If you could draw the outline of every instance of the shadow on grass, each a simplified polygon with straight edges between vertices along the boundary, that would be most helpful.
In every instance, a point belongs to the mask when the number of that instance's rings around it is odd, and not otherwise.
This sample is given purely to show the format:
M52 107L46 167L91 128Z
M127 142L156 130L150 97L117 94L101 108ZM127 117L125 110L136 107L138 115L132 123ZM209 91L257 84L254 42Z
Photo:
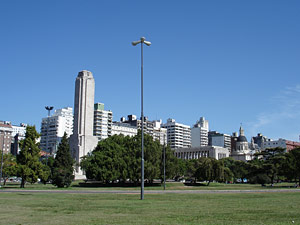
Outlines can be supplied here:
M129 187L140 187L141 185L142 184L128 183L106 183L94 181L90 181L86 182L81 182L77 184L72 185L72 187L122 187L126 188ZM161 185L161 183L144 183L144 186L147 187L160 187Z

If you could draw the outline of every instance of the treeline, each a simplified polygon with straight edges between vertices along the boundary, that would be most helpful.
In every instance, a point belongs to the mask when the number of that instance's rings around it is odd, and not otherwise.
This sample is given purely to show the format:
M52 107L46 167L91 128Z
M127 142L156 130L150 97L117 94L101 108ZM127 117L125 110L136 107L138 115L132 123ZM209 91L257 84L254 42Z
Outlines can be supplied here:
M151 136L145 134L144 145L144 149L145 169L144 174L146 182L152 183L154 179L159 179L163 180L163 152L166 151L166 179L177 179L182 178L189 179L193 182L202 181L206 181L208 186L211 181L224 182L242 182L246 179L249 183L255 183L264 184L278 182L283 180L300 182L300 149L295 149L287 153L281 148L268 149L256 155L256 159L248 162L238 161L231 158L226 158L219 160L212 158L202 158L191 160L184 160L176 158L173 151L167 146L162 146L158 141L154 141ZM85 172L87 179L98 181L105 183L115 182L124 183L129 182L138 184L140 182L141 172L141 134L139 131L138 135L131 137L119 135L112 136L100 142L96 148L88 155L82 158L80 166Z
M207 186L211 181L222 182L242 182L246 180L251 183L267 184L282 181L291 181L300 182L300 148L292 150L286 153L284 149L279 148L267 149L263 152L257 153L254 160L248 162L238 161L231 158L226 158L219 160L212 158L202 158L190 160L177 159L174 155L174 151L168 146L164 146L145 133L144 140L144 172L145 182L152 183L156 179L163 181L163 154L165 150L165 159L166 179L188 179L192 182L207 182ZM71 156L68 138L65 134L60 144L55 158L48 158L41 161L40 150L36 141L39 135L34 126L27 126L25 139L20 142L21 151L16 158L10 154L5 154L3 160L3 175L4 181L13 176L17 176L21 178L21 187L24 187L26 182L34 183L39 180L44 183L51 183L58 187L69 187L74 177L74 170L75 162ZM80 166L89 180L99 181L103 183L132 183L138 185L141 177L141 131L136 136L132 137L120 135L115 135L99 142L96 148L90 153L82 158Z
M66 134L65 133L60 144L55 158L50 157L50 158L42 160L41 159L39 144L37 141L39 134L36 130L35 126L27 126L26 131L26 135L24 140L20 141L20 151L16 158L11 154L7 154L3 155L3 168L2 175L4 182L4 186L9 177L17 176L21 178L21 182L20 187L24 189L26 182L31 183L35 183L39 180L44 183L50 182L54 185L58 187L68 187L71 183L74 178L73 172L74 164L75 163L70 154L69 142Z

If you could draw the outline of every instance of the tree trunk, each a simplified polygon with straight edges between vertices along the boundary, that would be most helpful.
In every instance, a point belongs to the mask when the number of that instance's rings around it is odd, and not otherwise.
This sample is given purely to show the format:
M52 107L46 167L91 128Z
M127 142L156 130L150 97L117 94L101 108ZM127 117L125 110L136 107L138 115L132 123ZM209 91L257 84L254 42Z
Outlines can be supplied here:
M25 188L25 179L23 177L21 183L20 188Z
M209 180L207 186L209 186L210 182Z

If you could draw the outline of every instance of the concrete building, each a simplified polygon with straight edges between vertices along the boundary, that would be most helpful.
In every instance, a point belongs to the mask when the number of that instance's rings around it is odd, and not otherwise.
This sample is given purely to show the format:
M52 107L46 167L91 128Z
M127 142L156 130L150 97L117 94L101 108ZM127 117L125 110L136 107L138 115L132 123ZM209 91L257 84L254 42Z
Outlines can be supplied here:
M287 152L295 148L299 148L300 146L300 142L296 142L287 140L281 138L277 140L272 140L270 139L266 141L262 142L262 144L261 149L264 150L268 148L274 148L278 147L286 149Z
M75 159L77 164L81 163L80 162L80 158L84 156L93 150L97 145L98 141L97 137L93 136L94 114L94 103L95 83L94 78L91 72L85 70L78 73L75 84L74 110L74 126L73 133L70 138L70 146L72 154ZM79 167L76 166L75 179L85 178L83 171L81 171Z
M112 111L108 111L104 110L104 104L102 103L95 103L94 106L94 122L93 135L98 137L98 139L99 141L107 138L112 135L112 123L113 115Z
M173 119L168 118L167 123L163 124L162 127L167 129L167 142L171 149L184 148L190 148L191 146L191 130L190 126L178 123Z
M11 124L9 123L11 122L1 121L0 122L0 150L2 150L4 154L6 154L11 153L11 149L12 135L13 129Z
M208 122L204 117L200 117L200 120L196 122L196 123L191 130L191 146L193 147L197 147L208 146L208 135L209 127Z
M126 121L124 117L121 118L121 122L129 124L132 126L134 126L138 128L136 129L141 129L142 125L142 123L141 119L137 119L137 116L135 115L128 115ZM153 133L154 125L153 121L149 121L148 118L148 117L144 117L144 133L148 134L152 136L153 136Z
M212 146L218 146L228 148L230 151L231 147L231 136L227 134L223 134L216 131L210 131L208 134L209 144L207 145Z
M153 122L153 135L152 135L154 140L158 140L159 141L161 145L167 145L167 129L165 128L160 127L162 126L162 120L156 120L151 122Z
M68 137L72 134L73 128L73 111L71 107L66 107L64 108L55 110L54 114L51 116L42 119L41 128L41 136L40 147L42 150L51 154L56 154L57 149L60 142L65 132L67 133Z
M167 139L166 135L167 133L167 129L161 127L162 121L160 120L149 121L148 117L144 117L144 133L147 134L148 134L153 137L154 140L158 140L161 144L165 144L167 143ZM122 117L120 122L126 124L130 124L128 125L138 128L136 129L141 129L142 122L139 118L138 120L136 115L128 115L127 117L127 121L124 117Z
M137 127L133 126L130 125L130 124L119 122L113 122L112 127L112 135L119 135L121 134L125 136L129 136L131 137L137 135L138 130Z
M261 134L262 133L258 133L257 135L258 136L252 137L255 144L257 144L260 149L262 147L262 143L271 140L269 139Z
M12 133L13 141L12 139L11 149L11 153L16 156L19 152L20 150L19 145L19 141L25 139L26 131L27 124L22 123L18 126L19 125L12 125L13 132Z
M218 160L224 158L229 157L229 149L223 147L215 146L205 146L203 147L181 148L180 148L173 150L175 151L174 153L177 158L189 160L190 159L198 159L204 157L209 157L214 158Z

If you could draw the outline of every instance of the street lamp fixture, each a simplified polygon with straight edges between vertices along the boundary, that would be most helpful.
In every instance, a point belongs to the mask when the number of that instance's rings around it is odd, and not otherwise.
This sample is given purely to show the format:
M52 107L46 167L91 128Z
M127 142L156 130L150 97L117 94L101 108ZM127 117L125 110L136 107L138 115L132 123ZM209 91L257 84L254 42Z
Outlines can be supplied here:
M144 121L143 102L143 44L145 44L150 47L151 43L152 42L146 41L145 37L141 37L139 41L134 41L133 40L132 45L135 46L141 43L141 121L141 133L142 137L141 144L141 149L142 154L141 159L141 200L145 199L144 198Z

